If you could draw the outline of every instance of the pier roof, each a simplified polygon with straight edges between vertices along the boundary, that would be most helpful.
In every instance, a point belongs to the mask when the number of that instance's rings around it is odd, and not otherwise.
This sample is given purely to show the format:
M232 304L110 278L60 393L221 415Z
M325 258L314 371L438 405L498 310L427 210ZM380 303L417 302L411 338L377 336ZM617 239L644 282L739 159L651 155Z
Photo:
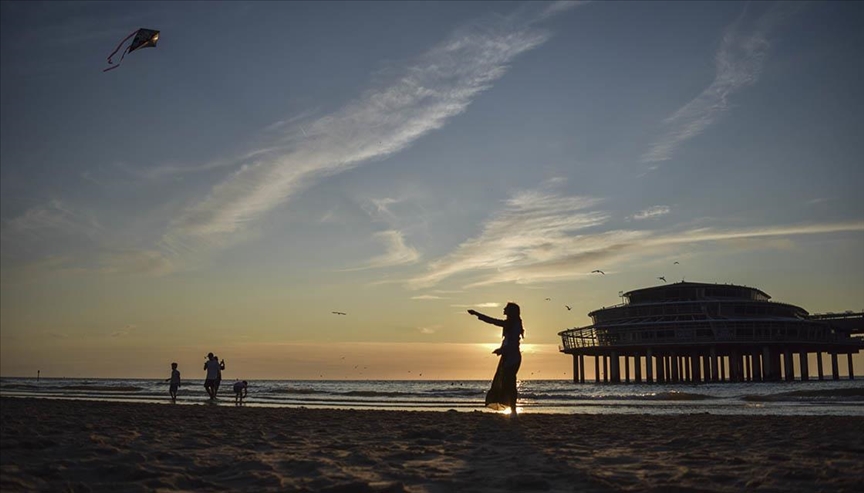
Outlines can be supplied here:
M629 298L635 294L642 294L654 291L662 291L671 289L690 288L696 288L700 287L709 288L719 287L732 288L736 288L753 291L764 296L766 300L771 299L771 296L759 289L747 286L731 284L707 283L681 281L676 283L666 284L633 290L623 293L623 296Z

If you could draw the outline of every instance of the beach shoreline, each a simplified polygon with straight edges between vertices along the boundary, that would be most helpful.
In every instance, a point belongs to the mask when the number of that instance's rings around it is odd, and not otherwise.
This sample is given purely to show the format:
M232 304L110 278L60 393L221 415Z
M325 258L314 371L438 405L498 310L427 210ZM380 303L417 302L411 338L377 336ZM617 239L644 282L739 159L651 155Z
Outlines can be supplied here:
M173 490L292 491L610 491L857 491L864 471L864 418L835 416L723 416L707 414L673 415L525 414L516 423L497 413L279 408L155 404L2 397L0 403L0 491L138 491Z

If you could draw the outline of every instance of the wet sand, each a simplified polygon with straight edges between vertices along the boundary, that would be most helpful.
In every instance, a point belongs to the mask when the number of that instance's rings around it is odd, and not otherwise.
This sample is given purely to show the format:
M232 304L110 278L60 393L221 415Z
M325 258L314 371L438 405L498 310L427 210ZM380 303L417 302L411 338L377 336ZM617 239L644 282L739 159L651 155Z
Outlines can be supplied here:
M236 408L231 405L172 405L2 398L0 402L0 481L1 491L144 491L165 490L379 492L584 491L774 491L778 492L859 491L864 477L864 417L819 417L686 415L680 416L523 414L515 424L506 416L483 412L427 412L277 408Z

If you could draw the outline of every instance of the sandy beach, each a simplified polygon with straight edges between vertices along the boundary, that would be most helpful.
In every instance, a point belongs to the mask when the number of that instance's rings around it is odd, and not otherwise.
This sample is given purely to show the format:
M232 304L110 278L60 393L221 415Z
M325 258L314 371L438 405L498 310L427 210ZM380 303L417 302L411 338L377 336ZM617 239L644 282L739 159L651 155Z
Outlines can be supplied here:
M506 416L483 412L428 412L275 408L236 408L230 405L173 405L2 398L0 485L2 491L136 491L173 490L379 492L508 491L859 491L864 468L864 418L822 417L684 415L680 416L523 414L514 424Z

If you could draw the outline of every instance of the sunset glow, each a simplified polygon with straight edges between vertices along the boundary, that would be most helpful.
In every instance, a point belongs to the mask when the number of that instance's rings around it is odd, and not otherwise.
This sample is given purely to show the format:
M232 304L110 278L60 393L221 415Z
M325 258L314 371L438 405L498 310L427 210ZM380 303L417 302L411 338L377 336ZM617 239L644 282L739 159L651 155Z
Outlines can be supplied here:
M508 300L520 304L525 330L520 380L572 379L572 359L558 352L560 330L590 324L589 311L620 303L619 292L680 280L748 285L814 313L864 310L864 150L859 29L840 3L567 2L321 3L270 2L72 3L2 3L2 108L0 188L0 376L162 378L173 360L189 378L202 377L203 356L212 351L227 360L229 378L338 380L491 379L501 331L466 314L469 308L498 318ZM158 46L128 54L121 68L103 74L104 58L123 36L140 24L161 30Z

